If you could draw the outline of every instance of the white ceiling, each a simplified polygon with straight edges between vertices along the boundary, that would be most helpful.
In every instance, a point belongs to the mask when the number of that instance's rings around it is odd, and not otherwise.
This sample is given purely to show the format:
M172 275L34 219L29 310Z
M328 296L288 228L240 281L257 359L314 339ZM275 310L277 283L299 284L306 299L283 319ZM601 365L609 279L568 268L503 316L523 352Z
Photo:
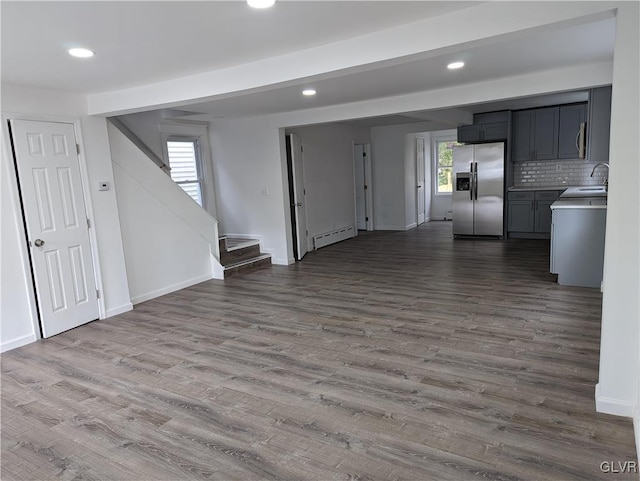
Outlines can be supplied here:
M2 0L1 5L1 77L3 82L88 94L115 90L178 78L315 47L470 7L481 2L381 1L280 1L270 10L252 10L242 1L149 1L135 2L123 1L31 2ZM368 100L465 84L568 66L612 60L615 34L615 19L609 19L535 32L524 32L518 37L496 38L479 46L461 45L424 57L400 58L391 66L371 66L353 71L339 71L248 91L243 91L205 102L183 105L181 109L205 117L232 117L268 114ZM528 107L553 99L557 104L577 98L556 96L552 99L539 98L485 106L467 106L469 112ZM86 60L72 59L65 51L72 46L85 46L96 51L96 57ZM421 121L420 111L407 116L364 120L363 124ZM449 71L445 65L453 59L462 59L467 63L463 70ZM302 88L313 86L319 95L309 98L300 96Z
M453 86L591 62L604 62L613 58L613 48L615 32L615 19L609 19L540 34L532 34L509 40L472 48L459 47L456 53L450 51L438 56L415 60L387 67L345 74L336 75L330 78L302 80L292 85L269 89L268 94L263 91L191 105L183 109L221 117L269 114L314 107L321 107L349 102L362 101ZM464 69L452 71L445 68L452 59L461 59L467 63ZM313 87L318 93L313 97L303 97L299 94L304 87Z
M478 2L354 1L329 2L325 1L279 2L272 9L258 10L248 7L244 1L9 1L3 0L0 4L1 12L2 80L6 82L80 93L95 93L142 85L231 66L309 48L465 8ZM96 57L80 62L68 56L66 49L81 45L96 51Z

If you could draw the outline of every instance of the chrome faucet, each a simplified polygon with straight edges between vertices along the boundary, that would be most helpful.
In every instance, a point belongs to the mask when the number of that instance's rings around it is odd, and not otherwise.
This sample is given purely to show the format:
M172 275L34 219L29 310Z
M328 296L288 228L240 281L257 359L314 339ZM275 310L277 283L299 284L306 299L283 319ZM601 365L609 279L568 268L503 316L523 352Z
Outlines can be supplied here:
M590 177L592 177L592 179L597 168L598 167L602 165L607 167L607 170L609 170L609 164L605 162L599 162L593 167ZM606 176L603 181L604 186L608 186L608 179Z

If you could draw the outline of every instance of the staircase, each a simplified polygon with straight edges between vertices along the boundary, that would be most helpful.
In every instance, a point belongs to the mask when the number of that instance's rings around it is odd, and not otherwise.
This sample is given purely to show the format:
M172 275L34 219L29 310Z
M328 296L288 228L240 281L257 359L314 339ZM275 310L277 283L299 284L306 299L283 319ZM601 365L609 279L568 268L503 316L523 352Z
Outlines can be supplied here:
M271 255L261 253L260 248L260 241L252 239L240 239L223 236L219 238L220 260L224 270L224 278L234 275L259 269L271 265Z

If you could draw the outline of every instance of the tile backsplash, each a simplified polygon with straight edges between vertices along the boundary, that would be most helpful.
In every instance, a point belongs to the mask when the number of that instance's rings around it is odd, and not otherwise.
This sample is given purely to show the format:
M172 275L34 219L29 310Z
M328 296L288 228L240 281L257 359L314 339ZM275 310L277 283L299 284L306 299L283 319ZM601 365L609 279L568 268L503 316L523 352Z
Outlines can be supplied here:
M598 167L593 178L590 177L591 171L597 162L591 162L583 160L560 160L558 161L542 161L520 162L514 163L514 186L518 187L559 186L602 185L604 179L608 177L608 169L603 166Z

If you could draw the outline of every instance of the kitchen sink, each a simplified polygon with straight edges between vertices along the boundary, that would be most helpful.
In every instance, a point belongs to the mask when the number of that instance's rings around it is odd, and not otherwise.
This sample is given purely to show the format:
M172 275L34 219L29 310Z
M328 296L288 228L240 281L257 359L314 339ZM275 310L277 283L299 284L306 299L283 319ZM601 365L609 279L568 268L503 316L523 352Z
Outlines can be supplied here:
M607 197L607 187L603 185L604 186L595 186L575 187L571 187L567 189L562 193L560 197L564 198L571 197Z

